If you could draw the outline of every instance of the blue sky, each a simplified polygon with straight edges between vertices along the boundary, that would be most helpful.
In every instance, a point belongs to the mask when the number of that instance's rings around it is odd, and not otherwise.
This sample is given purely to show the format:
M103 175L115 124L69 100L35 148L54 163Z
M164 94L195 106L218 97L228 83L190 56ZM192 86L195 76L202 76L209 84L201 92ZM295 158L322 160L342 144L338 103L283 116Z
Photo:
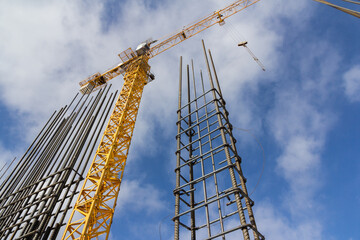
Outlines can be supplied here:
M185 64L194 58L196 70L205 69L201 49L201 38L212 51L233 126L239 129L250 129L264 147L266 163L261 182L253 194L255 215L259 230L269 239L311 239L350 240L360 239L360 193L359 189L360 181L360 126L360 66L359 19L329 7L310 0L289 1L263 0L230 18L224 27L215 26L150 61L156 80L147 86L143 97L110 239L159 239L159 225L162 239L172 239L172 230L174 174L178 67L179 56L183 55ZM119 63L117 54L129 47L135 48L140 42L151 37L155 39L173 32L201 17L232 2L211 0L155 1L130 0L126 1L31 1L11 1L0 1L0 77L0 166L21 155L54 110L68 103L78 90L78 82L97 71L101 72ZM260 176L263 159L261 149L250 133L234 129L250 192ZM266 72L262 71L245 50L236 46L239 40L248 40L250 48L266 67ZM333 3L360 11L360 6L337 0ZM121 87L122 79L112 79L113 85Z

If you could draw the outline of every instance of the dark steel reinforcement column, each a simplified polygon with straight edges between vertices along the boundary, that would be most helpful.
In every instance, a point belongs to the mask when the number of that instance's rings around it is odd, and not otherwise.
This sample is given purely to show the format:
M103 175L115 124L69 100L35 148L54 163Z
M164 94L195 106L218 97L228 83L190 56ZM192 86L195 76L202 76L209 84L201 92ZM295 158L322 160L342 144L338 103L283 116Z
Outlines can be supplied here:
M193 182L194 178L194 174L193 169L194 162L193 161L189 161L189 171L190 191L190 207L193 209L195 205L194 192L195 191ZM190 78L189 65L187 65L187 82L188 90L187 88L188 108L188 122L191 126L192 123L191 114L191 107L190 100L191 102L190 91ZM191 128L187 133L187 135L189 139L189 159L193 159L193 152L192 141L194 134L194 133ZM191 231L191 240L195 240L196 239L195 228L195 211L192 211L191 214L191 227L190 225Z
M57 238L58 233L62 233L65 221L69 216L69 211L74 203L74 197L78 192L78 186L84 180L83 176L89 164L89 160L95 150L94 146L98 145L98 138L104 127L114 100L113 93L109 94L110 87L105 87L96 94L88 95L76 96L69 105L54 113L24 155L4 181L0 185L0 240L14 239L45 240Z
M179 240L179 219L180 218L176 217L179 213L180 209L180 193L178 190L180 186L180 151L176 151L176 166L175 170L176 176L176 189L174 190L175 200L175 214L174 223L175 221L174 238L175 240ZM180 57L180 61L179 80L179 89L178 102L178 106L179 110L177 111L178 119L177 124L176 122L177 128L177 134L176 138L177 142L177 149L180 149L181 145L181 138L180 134L181 130L181 110L182 86L182 57Z
M221 90L211 53L209 51L213 74L212 72L203 42L204 55L209 78L208 84L204 84L203 76L200 70L200 82L195 80L194 68L191 62L192 70L193 87L190 86L189 65L186 69L187 77L187 102L182 104L182 57L180 61L179 88L179 99L177 128L176 175L176 186L174 190L175 200L175 215L173 219L175 224L175 232L174 239L228 239L261 240L266 239L258 232L252 208L254 203L247 194L246 181L241 168L241 159L238 155L235 145L236 141L232 133L232 129ZM192 87L193 98L189 95ZM213 78L214 74L216 87Z

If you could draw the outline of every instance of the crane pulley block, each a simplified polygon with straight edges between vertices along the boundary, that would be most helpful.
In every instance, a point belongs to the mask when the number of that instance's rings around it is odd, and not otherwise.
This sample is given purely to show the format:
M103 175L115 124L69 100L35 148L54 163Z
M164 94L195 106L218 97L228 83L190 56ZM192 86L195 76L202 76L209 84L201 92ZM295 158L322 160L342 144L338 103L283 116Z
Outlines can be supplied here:
M246 41L242 41L244 42L241 42L237 45L240 46L245 46L249 43Z

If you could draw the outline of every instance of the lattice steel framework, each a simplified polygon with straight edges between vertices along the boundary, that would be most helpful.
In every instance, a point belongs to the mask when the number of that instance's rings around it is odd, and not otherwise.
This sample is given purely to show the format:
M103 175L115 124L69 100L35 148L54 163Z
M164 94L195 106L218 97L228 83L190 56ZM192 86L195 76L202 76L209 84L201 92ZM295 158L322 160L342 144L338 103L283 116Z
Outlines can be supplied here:
M74 208L69 222L63 236L63 239L98 239L101 235L107 239L108 237L121 182L123 175L132 136L143 90L148 81L150 68L147 54L136 58L128 68L124 77L124 84L99 146L89 171L87 175Z
M210 90L206 91L202 73L200 71L200 80L195 81L193 66L191 75L188 64L186 71L187 84L186 92L183 94L182 74L182 60L180 60L179 101L177 128L177 148L176 155L177 159L176 176L176 187L174 191L175 199L175 215L173 219L175 224L175 230L174 239L257 239L266 239L258 232L252 208L255 203L250 199L246 186L246 181L241 168L241 159L237 152L235 145L236 141L232 133L232 129L213 63L213 72L211 72L204 44L203 46L209 75ZM213 73L216 79L217 89L214 85ZM183 102L183 95L187 96ZM192 85L190 80L192 75ZM209 50L211 62L211 54Z

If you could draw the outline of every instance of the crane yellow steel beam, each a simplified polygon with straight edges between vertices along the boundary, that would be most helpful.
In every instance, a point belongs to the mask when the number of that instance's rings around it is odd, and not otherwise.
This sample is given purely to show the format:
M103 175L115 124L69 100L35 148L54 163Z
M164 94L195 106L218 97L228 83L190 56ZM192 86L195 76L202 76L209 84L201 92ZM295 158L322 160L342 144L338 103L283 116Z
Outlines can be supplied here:
M313 1L317 1L317 2L325 4L339 10L356 17L360 18L360 12L353 10L343 7L333 4L323 0L315 0ZM359 4L359 3L351 1L347 1L347 2L356 3L354 4Z
M144 47L149 49L145 52L151 58L171 48L197 34L217 24L223 25L225 22L224 20L261 0L239 0L241 1L236 1L223 9L216 11L201 19L193 23L186 26L182 29L169 36L164 40L159 42L153 41L157 43L150 47L150 43L144 46ZM127 67L131 62L133 58L137 56L130 47L129 49L119 54L119 56L123 62L102 74L97 73L84 80L79 83L83 93L89 93L96 90L113 78L125 73Z
M150 68L147 54L134 59L132 63L128 68L124 78L124 84L100 143L78 198L63 236L63 239L97 239L98 236L106 234L106 240L108 237L120 186L123 175L130 144L144 86L146 85Z
M213 13L196 23L191 25L180 32L185 34L184 39L178 33L150 48L150 44L155 42L142 44L135 52L129 49L119 54L123 62L116 67L102 74L98 73L81 82L80 83L82 93L88 93L97 89L111 79L121 74L124 74L124 84L99 145L92 163L85 179L65 230L62 239L99 239L100 235L105 235L105 239L108 239L111 225L123 175L139 107L144 87L152 76L150 72L149 59L172 47L217 23L222 24L226 18L259 1L260 0L246 1L240 0L223 9Z
M251 1L237 1L233 3L225 8L218 11L216 11L200 20L194 23L189 25L180 31L161 42L151 47L150 52L150 57L153 57L161 53L195 35L218 23L221 25L225 24L224 20L229 17L252 5L261 0L255 0Z

